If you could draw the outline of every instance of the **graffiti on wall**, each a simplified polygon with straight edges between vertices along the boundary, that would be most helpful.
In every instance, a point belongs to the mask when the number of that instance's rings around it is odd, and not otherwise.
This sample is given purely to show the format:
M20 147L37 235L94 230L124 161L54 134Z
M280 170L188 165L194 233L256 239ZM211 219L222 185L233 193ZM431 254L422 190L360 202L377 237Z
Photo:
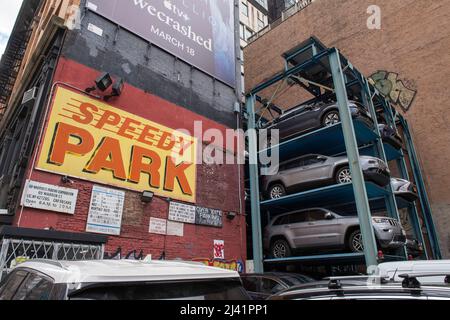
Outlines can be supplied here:
M393 104L401 107L405 111L409 110L416 96L417 92L414 88L415 88L415 84L413 82L399 79L399 74L391 72L380 70L373 74L369 79L372 85L374 85L379 92L389 100Z
M106 253L104 255L104 259L109 260L119 260L123 259L128 260L141 260L145 259L143 250L141 250L138 255L138 250L133 250L127 253L123 253L121 247L119 247L115 252L110 254Z
M218 259L205 259L202 258L198 259L193 259L194 262L198 262L202 263L207 266L215 267L224 269L229 270L238 271L236 272L243 273L244 271L244 264L243 262L239 260L235 260L229 261Z

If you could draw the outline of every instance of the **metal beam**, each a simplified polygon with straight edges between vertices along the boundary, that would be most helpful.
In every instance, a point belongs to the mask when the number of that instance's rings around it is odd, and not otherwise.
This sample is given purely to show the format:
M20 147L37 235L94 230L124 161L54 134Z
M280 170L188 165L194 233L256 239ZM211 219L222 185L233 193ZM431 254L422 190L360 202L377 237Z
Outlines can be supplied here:
M426 227L431 245L433 253L435 259L442 259L442 255L441 251L438 237L436 233L436 229L432 215L432 211L425 185L420 164L417 155L407 121L401 115L397 114L397 116L400 120L405 134L407 148L410 160L411 165L413 170L414 178L418 188L421 202L420 200Z
M276 83L295 74L316 63L318 63L315 61L329 54L329 52L328 51L324 51L311 59L299 65L295 66L288 70L275 76L259 85L252 90L251 91L248 95L249 96L254 95Z
M256 97L253 95L246 98L246 103L247 113L249 117L248 123L249 156L250 193L251 203L252 236L253 244L253 256L255 272L260 273L264 272L263 257L262 230L261 220L260 203L259 199L260 195L259 186L259 169L258 165L259 161L258 155L256 127L255 108Z
M377 114L374 105L373 101L372 94L368 81L364 78L362 80L364 87L362 91L363 95L363 100L369 108L370 113L374 122L376 134L380 136L379 128L379 124L377 118ZM390 193L385 197L385 201L389 216L398 220L401 221L398 208L393 189L391 183L386 187ZM375 144L376 153L380 159L382 159L388 165L388 160L384 148L382 138L380 137ZM407 259L407 251L405 246L401 251L403 255Z
M369 271L374 266L378 265L378 252L373 228L369 202L367 192L360 162L359 152L352 118L349 107L349 103L345 83L339 52L336 48L330 52L329 58L340 114L350 167L352 175L353 187L363 240L365 257L366 263Z

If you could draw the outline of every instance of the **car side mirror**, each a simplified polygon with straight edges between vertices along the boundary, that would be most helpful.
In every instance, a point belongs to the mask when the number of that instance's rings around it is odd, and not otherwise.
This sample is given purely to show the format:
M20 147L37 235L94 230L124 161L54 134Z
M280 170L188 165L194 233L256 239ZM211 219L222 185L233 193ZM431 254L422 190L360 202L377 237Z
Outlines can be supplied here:
M333 220L334 218L333 214L332 214L328 212L328 213L325 214L325 219L328 220Z
M323 156L319 156L316 158L320 161L326 161L327 159L327 157Z

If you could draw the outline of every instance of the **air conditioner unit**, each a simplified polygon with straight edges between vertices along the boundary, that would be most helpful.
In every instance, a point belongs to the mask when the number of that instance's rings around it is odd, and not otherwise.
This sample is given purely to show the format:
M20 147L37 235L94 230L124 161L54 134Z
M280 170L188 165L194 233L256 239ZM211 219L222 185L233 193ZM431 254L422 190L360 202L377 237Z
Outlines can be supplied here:
M23 96L22 104L25 104L36 99L37 97L38 92L38 88L36 87L33 88L25 92Z

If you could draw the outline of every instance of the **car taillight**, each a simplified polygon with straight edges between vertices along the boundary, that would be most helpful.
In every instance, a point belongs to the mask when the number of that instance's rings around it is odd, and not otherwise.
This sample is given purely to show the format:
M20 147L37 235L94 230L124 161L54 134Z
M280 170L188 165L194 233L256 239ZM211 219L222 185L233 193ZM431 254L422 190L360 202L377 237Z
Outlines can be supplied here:
M384 260L385 256L384 258L384 254L383 251L380 250L378 253L378 256L379 260Z

